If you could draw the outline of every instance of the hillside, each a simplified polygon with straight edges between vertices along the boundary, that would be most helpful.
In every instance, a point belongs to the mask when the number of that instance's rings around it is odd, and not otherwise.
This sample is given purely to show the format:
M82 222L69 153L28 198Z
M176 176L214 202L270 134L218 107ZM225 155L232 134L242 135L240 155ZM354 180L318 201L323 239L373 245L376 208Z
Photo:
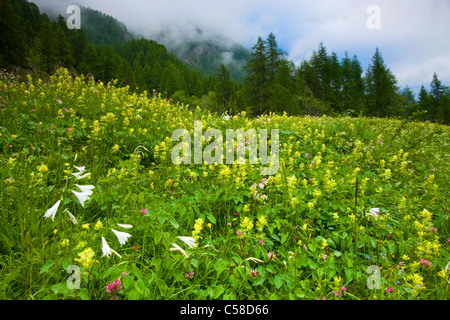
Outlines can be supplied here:
M86 77L72 78L66 69L61 69L47 81L29 76L23 84L10 74L1 73L0 148L0 295L1 299L185 300L287 300L291 299L362 300L444 300L448 298L450 249L449 245L450 229L448 203L450 173L448 167L450 127L429 123L359 117L295 117L271 114L252 119L243 112L231 117L219 116L199 107L182 106L155 94L140 94ZM196 120L205 138L199 146L204 159L228 148L226 141L207 141L206 135L217 129L224 137L228 129L268 130L268 138L259 141L270 147L269 152L280 149L272 161L278 168L272 175L261 175L262 160L257 164L250 163L251 142L232 140L235 150L246 148L244 162L227 164L218 158L212 163L174 164L172 154L175 147L195 149ZM181 140L171 138L176 129L185 129L189 134ZM76 281L67 283L71 273ZM187 141L194 132L194 142Z
M132 33L128 31L126 26L115 18L93 9L84 7L81 7L81 13L83 21L83 29L89 42L94 45L101 46L112 46L124 44L135 37Z
M191 41L169 48L178 58L194 69L198 71L203 75L217 75L217 72L223 63L230 73L230 79L233 81L242 82L245 76L247 75L244 67L248 62L250 60L251 52L242 46L235 44L230 46L209 40L199 41ZM164 44L164 40L159 40L163 42Z

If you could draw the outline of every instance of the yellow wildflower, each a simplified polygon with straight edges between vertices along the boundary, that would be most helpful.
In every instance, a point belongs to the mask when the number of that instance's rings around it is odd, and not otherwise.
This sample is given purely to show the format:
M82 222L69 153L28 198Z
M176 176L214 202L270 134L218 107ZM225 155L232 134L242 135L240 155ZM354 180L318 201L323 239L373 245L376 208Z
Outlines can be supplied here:
M103 228L102 222L99 220L98 220L95 225L94 228L94 230L98 230L102 228Z
M81 265L86 269L88 269L94 262L93 258L95 254L93 250L90 247L79 253L78 252L78 256L80 256L80 258L75 258L75 261L80 262Z

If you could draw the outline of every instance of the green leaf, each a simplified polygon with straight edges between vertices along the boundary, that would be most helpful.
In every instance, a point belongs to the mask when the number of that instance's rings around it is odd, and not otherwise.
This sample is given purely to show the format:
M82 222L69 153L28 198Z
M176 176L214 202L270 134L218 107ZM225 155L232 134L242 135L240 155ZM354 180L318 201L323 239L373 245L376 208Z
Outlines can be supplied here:
M134 290L129 291L127 295L129 300L138 300L139 298L139 292L138 294L137 290L133 289Z
M54 262L53 260L49 260L41 269L39 273L40 274L46 273L49 269L53 266Z
M219 298L219 297L225 290L225 289L221 283L220 285L219 285L214 288L213 295L213 299L215 299Z
M257 277L254 282L253 285L256 286L262 284L265 280L265 276L264 278L261 274L261 276Z
M154 232L154 240L155 244L158 244L160 242L162 235L160 231L158 230Z
M276 276L275 277L274 282L277 289L278 289L282 286L283 282L283 278L282 275L278 275Z
M336 246L336 245L334 241L330 238L328 238L326 239L329 246L337 247Z
M171 220L171 223L174 228L177 229L179 228L179 225L175 219Z
M50 289L56 293L56 294L60 293L65 294L69 292L70 290L65 282L61 283L58 283L51 286Z
M214 224L216 223L216 219L215 218L211 213L207 213L206 215L209 221L210 221Z
M352 280L353 278L353 273L352 269L348 268L345 268L346 280L346 282L348 282Z
M124 275L122 278L122 284L124 288L124 289L128 289L133 282L134 278L134 276L130 275Z
M67 270L69 266L73 264L73 260L71 259L66 259L62 264L62 265L65 271L66 270Z
M164 280L160 279L156 279L156 282L158 287L161 292L162 293L166 292L168 289L168 287Z
M90 298L87 288L82 288L79 293L80 294L80 298L83 300L90 300Z
M138 279L135 283L134 281L134 286L137 291L142 295L143 295L144 291L146 288L144 282L143 283L142 279Z
M338 257L342 255L343 254L339 251L337 250L336 249L333 253L334 256Z
M305 297L305 293L304 290L298 289L295 291L295 295L300 298L304 298Z
M165 220L166 222L166 218L165 214L161 213L162 214L158 214L158 219L160 223L160 224L164 224Z
M313 260L309 259L308 260L308 264L311 269L316 269L317 267L317 266Z
M219 274L223 272L223 270L227 267L229 263L228 260L222 259L224 258L219 258L216 262L214 266L215 269Z
M194 258L193 257L190 261L190 262L196 269L198 266L198 260Z
M390 254L394 254L396 251L396 246L394 242L388 241L388 245L389 251L392 253Z

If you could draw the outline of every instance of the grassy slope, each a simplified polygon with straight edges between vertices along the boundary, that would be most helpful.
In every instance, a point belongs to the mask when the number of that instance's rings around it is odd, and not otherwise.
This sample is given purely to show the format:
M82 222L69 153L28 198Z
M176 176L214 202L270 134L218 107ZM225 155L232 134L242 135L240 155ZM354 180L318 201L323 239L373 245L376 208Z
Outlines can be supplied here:
M105 285L125 272L120 298L181 299L231 298L240 299L294 298L361 299L441 299L448 298L448 272L444 269L449 260L448 183L449 127L432 124L368 118L305 118L271 115L251 120L243 114L227 120L196 107L174 105L158 96L129 94L128 90L81 78L73 79L62 69L46 84L30 77L28 84L12 84L12 79L0 82L2 106L0 111L1 175L0 248L1 252L0 297L13 299L78 298L109 299L111 295L104 290ZM203 128L230 129L280 129L280 170L263 185L258 165L174 165L170 159L173 144L169 138L175 129L186 128L192 132L194 120L202 120ZM68 290L66 269L72 264L83 267L81 290ZM366 285L369 265L381 266L381 290L369 290ZM75 184L94 185L93 193L83 208L71 191L78 190ZM176 237L196 235L199 231L198 248L190 249ZM102 236L121 256L102 257ZM120 245L110 228L132 234L126 245ZM61 203L54 220L44 219L43 214L61 198ZM79 181L72 174L82 164L91 175ZM178 251L169 251L174 242L187 250L188 260ZM377 219L366 216L370 208L381 208ZM70 210L79 223L72 224L65 210ZM340 298L334 295L343 285L347 290ZM121 229L117 223L132 224L133 229ZM268 252L275 252L275 258L269 259ZM192 279L185 276L190 271L194 272ZM89 247L96 254L89 258ZM259 197L254 197L254 183ZM433 264L427 269L424 260ZM258 263L248 257L264 260ZM385 292L391 286L394 293Z

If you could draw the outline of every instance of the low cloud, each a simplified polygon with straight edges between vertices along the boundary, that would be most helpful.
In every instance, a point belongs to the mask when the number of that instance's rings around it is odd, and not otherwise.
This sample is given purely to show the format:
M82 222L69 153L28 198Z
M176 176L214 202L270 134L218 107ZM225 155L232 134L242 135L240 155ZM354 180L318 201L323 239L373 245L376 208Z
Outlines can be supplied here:
M358 56L363 68L367 69L376 47L379 47L385 62L397 77L400 85L413 87L430 82L433 72L437 72L442 82L450 85L450 72L447 61L450 61L450 44L447 33L450 28L450 2L435 0L394 0L344 0L340 1L328 0L309 1L287 0L230 0L226 1L210 0L132 0L128 1L116 0L34 0L43 9L65 13L65 9L71 4L78 4L98 10L115 17L126 24L130 31L161 42L170 47L188 40L213 40L225 42L235 42L250 48L255 44L258 36L265 38L270 31L274 33L280 47L287 52L290 59L298 63L309 57L322 41L329 52L335 51L341 59L345 51ZM371 30L367 27L367 20L370 15L366 9L372 5L378 6L380 10L380 22L381 29Z

